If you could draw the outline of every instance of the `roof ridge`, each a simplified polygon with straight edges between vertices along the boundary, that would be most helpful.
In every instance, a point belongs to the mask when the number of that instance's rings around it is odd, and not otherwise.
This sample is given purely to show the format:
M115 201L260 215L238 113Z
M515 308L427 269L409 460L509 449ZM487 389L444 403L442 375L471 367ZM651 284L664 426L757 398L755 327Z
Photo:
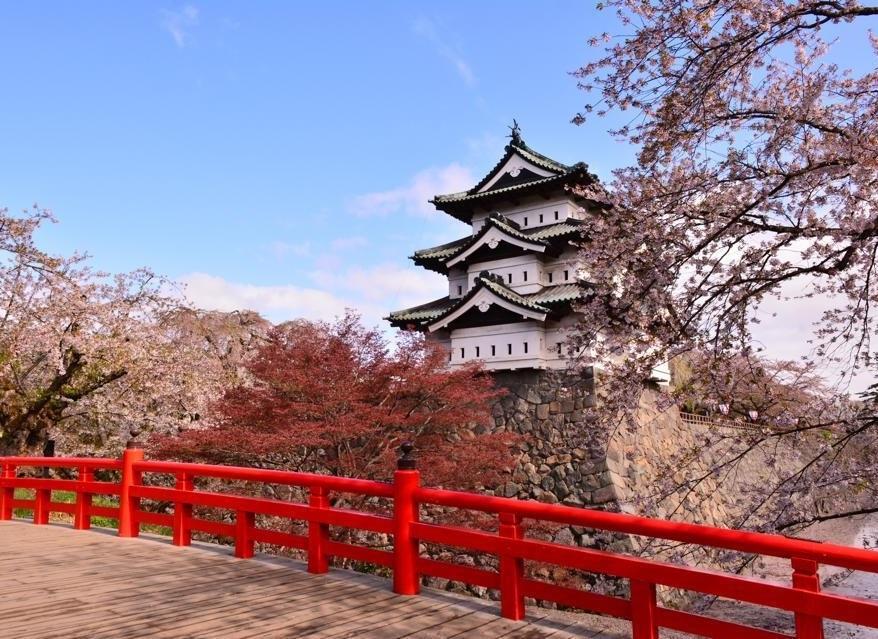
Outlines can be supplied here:
M503 281L501 276L495 274L491 274L486 271L482 271L477 277L477 281L481 281L486 285L494 292L520 305L531 306L535 307L542 311L549 312L549 309L527 299L527 297L507 287ZM499 291L494 288L499 287Z
M463 244L473 236L470 235L442 244L422 249L415 250L414 255L415 257L421 254L445 249L454 248L459 244Z
M511 143L509 145L521 152L529 155L539 163L544 163L563 172L568 172L578 165L567 165L536 151L528 146L522 139L519 144ZM579 164L584 164L580 162Z

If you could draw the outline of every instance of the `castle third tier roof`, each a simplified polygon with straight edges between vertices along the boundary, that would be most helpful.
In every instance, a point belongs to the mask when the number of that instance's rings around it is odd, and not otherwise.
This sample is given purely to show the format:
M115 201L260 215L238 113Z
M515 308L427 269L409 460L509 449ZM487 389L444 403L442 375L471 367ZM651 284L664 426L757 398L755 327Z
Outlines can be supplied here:
M468 191L434 196L431 201L437 208L464 222L470 223L475 209L480 208L488 209L502 200L513 200L530 195L547 195L564 190L568 187L576 187L575 197L609 208L609 198L596 176L588 172L588 166L582 162L567 166L529 148L518 135L514 135L512 141L506 146L504 155L486 176Z

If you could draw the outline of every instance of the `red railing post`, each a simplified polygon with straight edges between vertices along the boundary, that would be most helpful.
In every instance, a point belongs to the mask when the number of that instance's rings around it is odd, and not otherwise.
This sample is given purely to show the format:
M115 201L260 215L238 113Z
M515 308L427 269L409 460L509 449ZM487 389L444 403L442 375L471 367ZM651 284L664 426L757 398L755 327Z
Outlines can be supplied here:
M252 538L252 530L255 524L255 514L253 513L240 510L236 512L236 532L234 557L242 559L248 559L254 557L254 542Z
M74 529L79 530L90 530L91 518L92 494L83 488L76 491L76 497L74 517ZM93 472L89 467L81 466L78 470L77 478L79 482L90 482L94 480Z
M13 513L14 487L10 486L3 486L0 490L0 520L11 520ZM4 462L2 464L2 477L10 482L15 478L16 470L16 465Z
M328 572L328 555L326 550L329 539L329 526L309 518L308 525L308 572L318 574ZM325 509L329 507L329 500L324 487L314 486L310 488L309 505L311 509ZM312 511L312 515L318 514Z
M499 559L501 614L505 618L513 620L522 620L525 616L525 604L522 590L523 570L523 560L510 552L501 541L501 551ZM521 523L521 518L518 514L500 512L499 536L505 539L519 539L523 538Z
M790 560L793 568L792 582L794 588L811 592L820 592L820 581L817 561L794 557ZM797 639L823 639L824 635L823 628L823 622L821 617L799 612L795 612L796 635Z
M187 546L191 545L191 532L192 504L180 501L174 502L173 523L173 531L172 544L179 546ZM194 488L194 482L191 474L184 472L180 472L176 474L176 481L175 488L179 491L192 491Z
M44 525L48 524L51 499L51 489L45 489L41 488L35 490L35 498L33 514L33 523L37 525Z
M393 589L396 594L413 595L421 592L417 566L419 554L419 542L412 534L411 526L419 520L419 507L414 495L420 485L420 476L413 453L413 445L407 442L401 445L402 455L397 462L397 469L394 475L394 552Z
M658 639L659 635L656 620L656 591L655 584L639 580L632 579L630 583L630 594L632 618L632 639Z
M122 455L122 464L119 506L119 520L118 537L137 537L139 533L139 523L137 519L137 512L139 508L139 498L131 496L131 487L141 484L141 473L134 471L134 464L143 460L144 455L142 450L136 447L134 443L129 441Z

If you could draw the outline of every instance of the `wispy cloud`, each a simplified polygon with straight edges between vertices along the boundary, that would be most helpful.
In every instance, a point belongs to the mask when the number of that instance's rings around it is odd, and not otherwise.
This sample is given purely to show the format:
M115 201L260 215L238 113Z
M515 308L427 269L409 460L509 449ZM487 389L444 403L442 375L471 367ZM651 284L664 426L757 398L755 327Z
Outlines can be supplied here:
M476 181L469 170L456 162L444 167L426 169L416 174L407 185L383 191L369 193L357 196L348 202L348 208L351 213L361 217L384 216L395 213L401 213L413 215L428 216L435 213L434 207L428 202L434 195L462 191L472 186Z
M162 15L161 26L165 31L169 33L178 47L182 48L186 46L190 40L191 30L198 24L199 18L199 12L198 8L191 4L187 4L175 10L161 10Z
M332 251L343 251L366 246L370 243L366 237L358 236L354 236L350 237L342 237L331 240L330 247Z
M298 257L305 257L311 254L311 247L310 242L294 243L290 243L278 240L271 243L268 248L277 261L281 262L286 260L289 256Z
M473 87L478 83L471 66L463 56L457 47L451 45L440 35L435 23L428 18L422 17L416 20L413 26L414 31L418 36L422 37L432 44L439 55L450 62L460 77L469 87Z

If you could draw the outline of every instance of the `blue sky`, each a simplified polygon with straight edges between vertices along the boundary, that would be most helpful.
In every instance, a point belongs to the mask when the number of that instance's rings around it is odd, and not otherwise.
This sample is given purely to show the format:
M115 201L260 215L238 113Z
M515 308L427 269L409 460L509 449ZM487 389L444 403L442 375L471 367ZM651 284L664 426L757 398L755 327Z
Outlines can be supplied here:
M569 74L591 55L585 39L603 31L618 32L610 14L596 11L590 2L508 2L292 3L9 2L0 6L0 204L16 211L37 203L52 210L60 222L41 232L41 245L54 252L88 251L99 269L121 272L145 265L186 284L195 304L227 310L248 306L276 321L295 317L330 318L348 306L358 308L371 323L388 311L439 297L445 288L442 277L413 267L406 257L416 249L448 241L468 232L465 226L431 210L427 197L469 187L500 157L510 121L517 117L528 144L564 162L585 161L602 178L631 159L633 150L610 139L601 119L579 128L569 122L586 98ZM776 357L793 355L808 328L808 316L796 311L792 319L762 327Z
M190 283L190 295L200 304L248 303L275 319L331 315L345 304L357 306L372 320L396 306L426 300L442 290L441 277L410 268L407 256L415 249L456 238L466 227L432 212L425 200L437 192L465 189L498 159L511 118L518 118L528 142L563 161L585 160L602 175L624 160L628 149L614 145L598 126L579 129L568 122L584 99L570 74L589 54L584 39L606 19L584 3L543 2L373 3L6 3L0 13L0 71L7 89L0 104L1 202L15 211L36 202L53 210L60 222L40 238L53 251L87 250L100 268L118 272L144 265ZM362 290L373 275L380 276L380 290Z

